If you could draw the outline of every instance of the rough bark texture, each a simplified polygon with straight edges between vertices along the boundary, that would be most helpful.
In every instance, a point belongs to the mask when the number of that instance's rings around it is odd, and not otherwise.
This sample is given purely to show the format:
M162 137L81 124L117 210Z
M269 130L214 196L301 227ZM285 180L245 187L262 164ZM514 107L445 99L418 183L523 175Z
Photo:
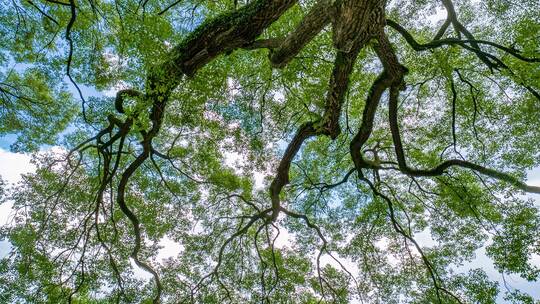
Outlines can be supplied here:
M252 43L263 31L274 22L288 9L295 4L297 0L257 0L237 10L207 21L200 26L171 51L170 56L163 64L155 69L149 78L150 86L163 86L170 90L178 85L183 75L191 76L200 68L219 55L230 52L245 45Z
M333 39L334 45L337 49L347 53L362 46L369 38L379 33L384 25L384 16L386 1L382 0L366 0L362 1L350 0L344 0L336 4L336 17L333 21Z

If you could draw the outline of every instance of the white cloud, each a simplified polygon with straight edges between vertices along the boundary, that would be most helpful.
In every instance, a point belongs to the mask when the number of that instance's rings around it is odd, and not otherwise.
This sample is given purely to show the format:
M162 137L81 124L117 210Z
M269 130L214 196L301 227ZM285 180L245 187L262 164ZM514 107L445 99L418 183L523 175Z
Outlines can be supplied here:
M9 183L18 183L21 179L21 174L31 172L35 170L35 166L30 163L30 155L26 154L18 153L14 153L0 148L0 174L3 180L7 181Z
M539 168L535 168L529 171L527 175L530 183L532 185L540 186L540 166Z
M166 236L161 239L159 243L160 248L157 255L156 259L161 262L169 258L176 258L184 249L184 247L179 243Z
M0 176L8 185L19 182L22 178L21 174L29 173L35 170L35 166L30 163L30 155L19 153L14 153L0 148ZM3 225L7 223L11 209L12 204L8 202L0 205L0 225ZM0 240L0 258L6 255L10 249L10 245L8 241L4 241Z
M124 82L120 81L115 84L115 85L108 89L101 92L104 96L109 97L115 97L117 92L124 89L128 89L130 87Z
M35 170L35 166L29 162L31 158L29 154L15 153L11 152L0 148L0 175L4 181L8 184L13 184L21 181L22 177L21 175L27 173L31 172ZM9 214L11 210L11 203L6 203L1 205L0 206L0 225L6 224Z

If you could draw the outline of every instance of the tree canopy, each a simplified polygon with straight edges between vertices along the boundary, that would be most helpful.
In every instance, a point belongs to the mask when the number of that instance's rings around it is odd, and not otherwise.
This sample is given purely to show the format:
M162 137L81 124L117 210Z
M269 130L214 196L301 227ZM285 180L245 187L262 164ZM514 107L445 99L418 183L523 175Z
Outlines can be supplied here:
M0 63L0 135L16 134L13 151L35 152L47 145L61 148L33 154L36 171L11 187L0 180L0 200L13 206L10 222L0 228L0 237L9 240L12 249L0 262L0 302L14 303L492 303L501 298L514 303L536 303L533 297L506 284L501 285L479 268L462 269L482 247L502 276L515 275L532 282L539 280L540 209L525 193L540 193L540 187L526 183L526 171L540 166L540 11L536 0L315 0L187 1L159 0L0 0ZM165 241L178 245L172 257L162 260L158 256Z

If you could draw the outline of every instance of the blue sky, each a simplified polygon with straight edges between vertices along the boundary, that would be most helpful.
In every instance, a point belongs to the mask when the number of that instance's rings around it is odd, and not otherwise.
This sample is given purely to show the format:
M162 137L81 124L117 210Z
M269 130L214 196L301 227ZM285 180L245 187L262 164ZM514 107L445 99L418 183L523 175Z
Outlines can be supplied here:
M10 146L16 139L16 135L5 135L0 138L0 176L5 180L11 183L15 183L20 180L20 174L32 172L34 168L30 163L30 156L19 153L13 153L9 151ZM502 276L498 274L490 260L485 255L485 250L482 249L477 252L477 258L463 267L460 267L460 271L475 268L481 268L485 270L492 280L496 280L500 282L500 291L504 290L502 283ZM512 287L519 288L527 292L537 299L540 299L540 288L538 283L529 283L524 280L514 276L507 276L506 280ZM529 172L528 179L528 184L540 186L540 167ZM0 225L4 224L10 211L10 206L6 204L0 206ZM86 99L90 96L102 96L102 94L91 87L80 85ZM0 257L5 256L8 252L10 247L9 242L5 241L0 241ZM178 252L178 247L176 243L165 242L165 251L174 252ZM429 236L419 236L418 238L420 243L426 246L430 246L430 241ZM529 196L535 200L538 207L540 205L540 195ZM438 11L434 20L436 21L444 17L442 11ZM78 98L78 94L74 89L73 85L69 84L72 94ZM540 267L540 256L536 261ZM144 276L144 272L137 272L140 276ZM498 302L503 303L502 296ZM47 147L42 148L47 149Z

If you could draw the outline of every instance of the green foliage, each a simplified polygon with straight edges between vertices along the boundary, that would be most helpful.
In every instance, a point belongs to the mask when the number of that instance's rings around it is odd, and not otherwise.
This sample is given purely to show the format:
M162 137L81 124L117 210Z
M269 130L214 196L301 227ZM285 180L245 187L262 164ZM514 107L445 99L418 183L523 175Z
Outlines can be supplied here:
M56 135L65 129L74 117L77 109L71 96L63 86L53 85L56 79L48 75L46 70L36 69L27 69L21 74L15 71L10 71L5 74L0 73L0 78L4 79L0 84L0 119L2 123L0 127L0 135L11 134L17 134L17 141L11 146L14 151L35 151L43 144L54 145L58 139Z
M373 132L360 151L367 163L379 167L353 171L350 143L360 127L370 88L383 68L374 50L382 44L372 41L361 50L349 78L349 85L339 121L342 132L335 141L325 136L308 137L291 162L286 186L279 194L280 204L291 213L281 212L276 222L270 222L270 188L282 157L298 128L308 121L321 128L336 54L331 23L281 69L272 69L266 49L249 50L249 45L210 44L204 39L230 28L238 32L252 30L242 26L268 1L183 1L165 11L174 1L76 1L76 18L70 32L73 44L70 72L86 97L84 118L79 98L66 76L69 44L64 35L72 16L66 1L0 1L0 54L0 135L17 134L12 150L33 152L33 162L38 169L13 186L0 179L0 204L13 204L11 221L0 228L0 239L10 242L11 251L0 259L0 303L152 303L157 287L146 271L136 266L134 255L159 273L163 303L458 303L495 303L503 297L513 303L538 303L538 299L514 288L503 289L485 269L462 270L484 249L499 273L535 283L539 280L540 218L538 203L524 199L514 184L465 168L449 167L442 174L422 176L401 172L389 123L388 94L384 92L373 121ZM540 91L540 63L526 62L488 44L481 49L499 58L509 69L491 70L464 45L444 45L425 52L413 50L399 34L387 26L385 30L401 63L408 68L405 90L400 93L398 122L408 165L412 168L433 168L446 159L465 159L523 181L528 170L540 166L540 102L533 93ZM454 1L460 20L477 38L517 49L522 56L539 58L540 17L534 1ZM443 22L427 18L444 9L438 1L399 1L387 7L387 17L406 27L419 43L429 43ZM260 39L284 37L298 25L315 1L300 1L262 32ZM207 46L225 47L223 54L208 61L193 75L181 75L182 63L217 51ZM123 97L123 112L115 108L116 92L127 87L140 93ZM48 152L35 152L45 145L62 146ZM443 38L459 37L451 25ZM189 52L195 43L203 43L196 55Z

